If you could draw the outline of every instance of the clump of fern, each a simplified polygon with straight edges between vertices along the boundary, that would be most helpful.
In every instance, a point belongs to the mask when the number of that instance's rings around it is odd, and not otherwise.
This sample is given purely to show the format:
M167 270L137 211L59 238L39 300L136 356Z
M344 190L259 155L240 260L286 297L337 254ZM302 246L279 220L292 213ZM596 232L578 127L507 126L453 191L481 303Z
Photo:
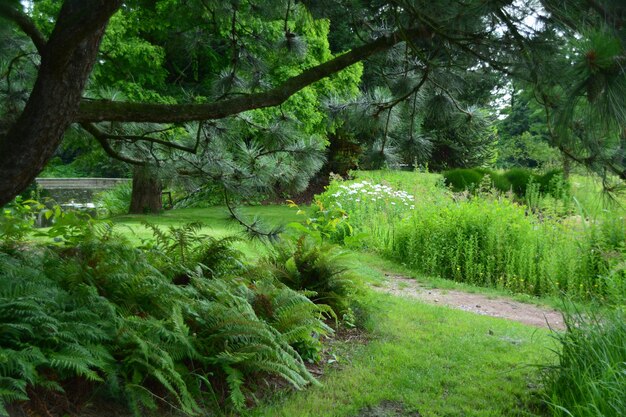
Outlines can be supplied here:
M163 231L154 227L155 239L139 248L134 247L108 225L86 222L83 227L76 223L64 243L53 248L33 248L18 254L0 253L0 415L6 414L4 404L27 400L30 387L61 390L68 382L82 377L119 402L126 404L135 415L142 415L145 409L169 406L194 415L210 400L215 407L217 387L226 386L229 407L239 409L245 406L246 382L261 375L276 375L299 389L315 381L304 365L319 338L333 331L323 321L331 312L329 307L315 304L303 293L292 290L269 275L247 267L238 252L232 249L232 239L214 239L201 235L198 224ZM182 272L186 278L178 281Z
M348 272L343 253L338 247L329 243L315 239L306 234L294 239L284 239L273 245L269 255L264 259L264 263L278 280L294 290L301 291L306 291L310 299L316 303L330 306L334 312L338 316L348 311L350 303L357 287L353 278Z
M244 254L236 249L232 245L241 239L234 236L218 238L202 233L203 223L194 222L179 226L172 226L165 230L156 225L145 222L144 226L152 231L152 238L144 240L142 249L153 255L151 259L164 270L174 275L178 283L187 283L189 279L188 270L200 265L205 269L205 273L213 277L242 272L244 268L243 262Z
M44 256L36 254L9 256L0 252L0 415L7 415L5 405L11 402L28 399L27 387L40 387L62 392L62 381L71 377L81 377L94 382L101 382L113 363L113 358L106 346L114 325L106 319L110 312L105 300L100 299L90 288L81 287L75 292L64 290L52 279L45 274Z

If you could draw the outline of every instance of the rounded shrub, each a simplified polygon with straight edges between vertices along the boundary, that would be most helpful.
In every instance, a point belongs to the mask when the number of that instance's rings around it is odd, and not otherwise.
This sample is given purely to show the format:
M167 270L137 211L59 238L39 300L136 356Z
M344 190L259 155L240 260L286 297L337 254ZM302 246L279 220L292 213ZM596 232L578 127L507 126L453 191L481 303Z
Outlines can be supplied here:
M535 181L535 175L528 170L520 168L514 168L507 171L502 175L511 185L512 190L517 196L522 197L525 195L527 186L531 180Z
M541 193L543 193L552 195L554 197L559 197L568 190L568 183L564 179L562 170L554 169L556 170L551 170L542 175L536 176L536 180L539 185Z
M510 182L507 178L500 174L494 171L489 170L484 168L476 168L475 170L489 176L491 184L496 190L503 192L507 192L511 190L512 186Z
M484 174L475 169L467 169L456 169L443 172L444 181L447 186L451 187L453 191L457 192L469 189L474 189L479 185L484 175Z

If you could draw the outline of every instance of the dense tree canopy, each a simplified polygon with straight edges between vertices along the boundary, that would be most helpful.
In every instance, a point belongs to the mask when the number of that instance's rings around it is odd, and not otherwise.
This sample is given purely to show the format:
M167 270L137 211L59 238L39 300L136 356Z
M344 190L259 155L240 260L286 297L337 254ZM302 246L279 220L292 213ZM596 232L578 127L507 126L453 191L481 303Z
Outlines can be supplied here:
M571 159L626 179L624 152L626 137L626 77L624 73L626 7L619 0L430 2L418 0L345 0L332 2L172 0L37 0L30 2L0 1L2 47L0 53L0 205L9 201L32 181L54 154L70 126L79 124L107 153L134 165L166 164L180 174L200 173L238 187L248 179L251 187L277 182L301 188L321 164L320 152L330 138L347 137L362 143L373 166L400 160L409 163L434 160L440 167L480 164L493 158L493 137L487 109L492 103L491 91L508 87L513 80L530 92L545 112L549 141ZM367 59L362 75L362 96L357 93L362 68L350 66Z

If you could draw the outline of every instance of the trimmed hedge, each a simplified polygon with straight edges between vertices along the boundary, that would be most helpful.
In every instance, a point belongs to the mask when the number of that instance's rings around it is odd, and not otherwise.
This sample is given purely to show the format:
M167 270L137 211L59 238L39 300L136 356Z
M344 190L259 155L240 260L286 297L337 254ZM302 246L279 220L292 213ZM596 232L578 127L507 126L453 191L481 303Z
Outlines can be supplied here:
M496 189L503 192L511 191L517 196L521 198L525 196L527 188L530 182L537 184L541 193L550 194L556 196L562 191L564 187L567 188L567 184L562 181L562 171L558 170L552 170L542 175L536 174L528 170L520 168L510 169L502 174L483 168L463 168L445 171L442 173L446 185L456 192L467 190L472 191L476 191L486 175L490 177L491 185Z

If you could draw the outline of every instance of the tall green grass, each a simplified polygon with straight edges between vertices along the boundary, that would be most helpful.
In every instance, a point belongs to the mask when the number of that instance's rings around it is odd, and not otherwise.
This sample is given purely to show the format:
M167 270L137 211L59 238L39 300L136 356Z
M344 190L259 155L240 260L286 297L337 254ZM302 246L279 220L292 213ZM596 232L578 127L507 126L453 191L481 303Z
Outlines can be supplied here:
M626 277L622 263L626 257L626 219L620 210L601 210L595 218L587 217L581 209L581 215L573 215L571 208L577 200L563 201L552 196L535 195L527 205L494 191L480 190L477 195L466 192L454 194L442 185L441 176L407 172L358 172L356 181L331 184L327 191L320 197L327 207L333 204L340 204L350 216L349 221L356 232L364 232L368 235L363 244L375 249L419 272L475 285L496 287L538 296L567 294L578 299L614 300L616 281L623 288ZM410 204L394 204L393 199L360 192L363 188L372 189L378 184L394 187L396 193L405 191L414 197ZM359 189L355 184L365 181L370 182ZM356 187L359 193L351 193ZM570 198L562 193L561 198Z
M617 310L597 315L574 313L567 316L567 332L555 335L563 347L558 353L559 361L557 366L548 369L546 376L546 401L555 417L620 417L626 415L626 316L623 311Z
M438 206L430 205L422 206L396 226L393 239L383 249L388 255L407 264L420 272L482 286L493 286L538 296L550 294L566 294L583 299L597 298L605 299L612 294L606 279L611 275L615 257L622 255L626 224L617 222L610 228L603 224L590 223L586 225L542 219L527 211L524 207L504 198L475 198ZM618 228L623 234L621 239L612 240L614 228Z

